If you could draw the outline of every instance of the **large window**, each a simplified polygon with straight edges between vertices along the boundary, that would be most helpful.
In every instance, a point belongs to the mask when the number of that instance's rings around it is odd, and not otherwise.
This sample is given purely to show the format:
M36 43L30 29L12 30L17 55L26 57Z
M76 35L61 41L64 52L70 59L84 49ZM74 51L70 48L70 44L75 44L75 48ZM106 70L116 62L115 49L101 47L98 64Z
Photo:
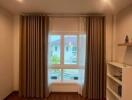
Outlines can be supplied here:
M79 80L80 70L78 69L64 69L63 72L63 79L66 80Z
M78 54L77 45L77 35L65 35L64 38L64 64L77 64L77 52Z
M49 37L49 41L48 46L49 44L48 48L49 47L48 49L49 53L49 66L48 77L50 82L55 81L80 81L78 80L82 79L84 70L81 66L82 65L78 65L80 64L79 56L80 58L79 54L80 56L79 50L80 52L79 47L80 49L79 45L79 41L82 39L78 37L80 36L76 34L71 35L63 34L64 35L56 34L50 34Z
M85 18L81 17L62 17L58 16L60 17L50 17L49 20L49 29L48 48L48 76L49 82L70 82L79 82L83 83L84 77L85 56L86 43L85 24Z
M60 57L61 43L61 36L57 35L50 35L49 38L49 58L50 56L49 60L51 64L60 64Z

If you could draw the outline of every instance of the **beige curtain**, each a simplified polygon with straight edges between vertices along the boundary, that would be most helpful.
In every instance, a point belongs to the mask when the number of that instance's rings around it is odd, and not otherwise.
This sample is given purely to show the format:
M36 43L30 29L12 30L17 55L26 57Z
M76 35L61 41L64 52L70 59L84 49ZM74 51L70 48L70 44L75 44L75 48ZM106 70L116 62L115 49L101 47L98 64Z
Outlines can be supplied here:
M38 98L44 98L48 96L48 88L47 69L47 51L48 45L47 47L48 41L48 16L30 15L28 16L21 16L21 39L20 58L20 95L24 97L26 97L33 98L31 97Z
M106 74L105 57L105 17L101 16L90 16L86 18L86 31L87 39L86 46L87 44L86 57L86 66L85 75L84 96L88 98L88 100L105 100L106 98Z

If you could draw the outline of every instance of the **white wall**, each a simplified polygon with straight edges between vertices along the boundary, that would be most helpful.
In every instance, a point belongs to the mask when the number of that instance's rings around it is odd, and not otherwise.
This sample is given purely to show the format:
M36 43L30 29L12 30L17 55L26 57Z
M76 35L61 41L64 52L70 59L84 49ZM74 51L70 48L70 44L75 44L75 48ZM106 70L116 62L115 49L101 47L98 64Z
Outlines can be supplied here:
M112 46L113 36L113 15L106 15L106 60L107 62L112 60L112 52L113 44Z
M13 88L14 90L18 90L19 88L19 46L20 38L19 40L20 34L20 29L19 25L20 27L20 22L19 18L21 17L18 16L14 16L14 42L13 40L14 48L14 52L13 50L14 54L14 59L13 72L14 70L13 76L14 80L13 78L14 83L13 86L14 84Z
M116 42L115 40L116 48L115 50L116 54L115 52L116 61L123 63L129 64L132 65L132 47L124 47L126 46L122 47L124 46L120 47L116 45L119 43L124 43L125 37L127 34L129 37L131 43L132 41L132 4L131 6L127 8L122 10L122 11L118 13L116 19L117 19L116 26L117 30L116 28Z
M0 8L0 100L1 100L11 93L13 90L13 19L12 15L8 12Z

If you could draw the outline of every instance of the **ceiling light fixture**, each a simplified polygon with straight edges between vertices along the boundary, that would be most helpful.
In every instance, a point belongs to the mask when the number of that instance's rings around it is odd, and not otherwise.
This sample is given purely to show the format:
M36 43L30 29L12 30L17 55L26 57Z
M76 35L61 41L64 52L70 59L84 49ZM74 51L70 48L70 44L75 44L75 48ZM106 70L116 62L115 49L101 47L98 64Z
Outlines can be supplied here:
M110 4L112 2L109 0L103 0L104 3Z
M113 10L114 10L114 6L112 2L112 0L102 0L102 1L104 5L105 6L106 6L112 9Z
M101 0L103 1L105 5L112 6L112 1L110 0Z
M103 0L103 2L108 2L108 0Z
M19 2L23 2L23 0L16 0Z

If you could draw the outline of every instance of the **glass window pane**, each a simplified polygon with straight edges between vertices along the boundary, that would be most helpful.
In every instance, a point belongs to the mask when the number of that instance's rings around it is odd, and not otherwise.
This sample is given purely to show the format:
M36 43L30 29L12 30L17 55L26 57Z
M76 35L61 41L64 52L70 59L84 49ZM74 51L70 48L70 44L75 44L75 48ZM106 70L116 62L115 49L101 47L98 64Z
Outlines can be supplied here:
M61 69L49 69L48 75L48 79L49 81L56 80L61 80Z
M86 35L79 35L79 43L78 47L79 49L79 54L78 52L79 56L79 61L78 61L80 66L83 67L85 67L85 62L86 48Z
M63 79L66 80L79 80L80 73L80 69L64 69L63 72Z
M77 64L77 35L65 35L64 38L64 64Z
M49 51L48 49L49 53L49 64L60 64L60 45L61 39L60 35L50 35L49 38Z

